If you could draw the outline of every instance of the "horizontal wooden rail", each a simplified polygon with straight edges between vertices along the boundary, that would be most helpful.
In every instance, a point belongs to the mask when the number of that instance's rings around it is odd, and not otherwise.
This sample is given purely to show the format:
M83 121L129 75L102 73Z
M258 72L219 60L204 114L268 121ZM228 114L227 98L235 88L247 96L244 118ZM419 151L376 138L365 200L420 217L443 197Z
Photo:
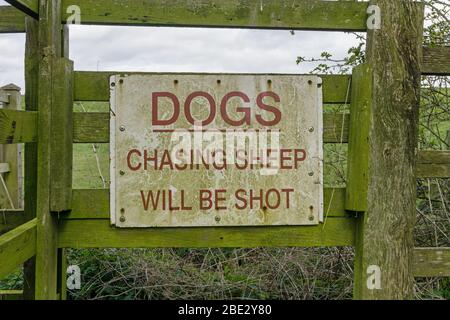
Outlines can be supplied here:
M414 252L414 277L450 277L450 248L416 248Z
M12 272L24 262L34 256L36 252L36 230L37 220L35 219L29 222L28 222L1 236L0 237L0 280Z
M81 24L115 25L168 26L209 27L244 28L251 28L311 30L356 31L365 31L367 27L367 3L357 2L337 2L314 0L298 0L294 2L285 0L242 0L234 1L212 0L195 1L185 0L173 0L169 2L161 0L135 0L121 1L99 0L77 0L76 4L81 8L82 15ZM63 0L63 9L72 4L74 4L72 0Z
M351 246L354 240L354 219L347 214L344 209L345 189L335 189L333 194L333 189L325 189L325 211L330 207L325 226L309 227L284 227L262 228L258 227L230 228L183 228L179 229L169 228L122 230L109 227L109 190L73 190L73 209L71 213L61 215L59 239L60 247L84 248L89 247L179 247L229 247L274 246Z
M308 247L353 246L355 234L355 218L328 218L326 225L295 227L239 227L217 228L163 228L141 229L125 229L111 228L109 220L66 220L60 222L58 237L58 243L60 248L159 248L166 247L177 248L181 247L198 248L239 247L245 248L256 247Z
M74 123L73 127L74 131L73 137L74 139L74 143L109 143L110 139L110 113L74 113L73 116Z
M21 33L25 32L25 14L21 12L15 8L10 6L0 6L0 33Z
M0 290L0 301L10 301L23 300L23 291L21 290Z
M74 101L98 101L109 102L110 98L110 93L109 80L110 76L120 74L153 74L157 75L162 73L150 73L128 72L100 72L79 71L75 72L74 89ZM323 85L323 100L325 104L339 104L347 102L348 104L350 101L350 96L348 95L351 76L345 75L322 75ZM179 75L194 74L192 73L171 73L175 77Z
M110 121L110 117L109 113L74 113L74 143L109 143L110 137L110 129L109 125ZM324 131L323 138L325 143L339 143L341 140L342 122L344 121L343 141L345 144L348 140L348 127L349 115L326 113L324 115Z
M444 151L420 151L419 156L418 164L416 173L418 178L450 178L450 151Z
M0 235L1 235L10 231L21 225L26 223L28 220L23 210L6 210L0 209Z
M230 28L274 29L299 30L361 31L367 30L367 3L355 2L336 2L316 0L298 0L294 3L284 0L263 0L244 0L238 1L206 0L199 2L184 0L172 0L169 5L166 1L142 0L113 1L107 0L79 0L75 3L71 0L62 0L62 8L64 14L63 23L71 16L72 12L67 10L71 5L76 4L81 8L81 24L90 25L124 25L147 26ZM37 17L37 0L6 0L30 16ZM3 21L8 28L19 23L23 23L17 15L16 19ZM13 32L24 32L25 27L21 25Z
M4 109L0 109L0 144L11 144L22 143L37 142L37 112L13 110Z
M63 220L83 219L109 219L110 215L109 198L110 196L109 189L100 189L94 190L73 190L73 209L71 213L62 214L61 216ZM344 208L345 194L345 189L341 188L332 189L330 188L324 188L324 203L325 211L329 213L328 217L349 217Z
M424 53L422 65L422 73L425 75L435 75L446 76L450 75L450 46L445 47L424 48Z

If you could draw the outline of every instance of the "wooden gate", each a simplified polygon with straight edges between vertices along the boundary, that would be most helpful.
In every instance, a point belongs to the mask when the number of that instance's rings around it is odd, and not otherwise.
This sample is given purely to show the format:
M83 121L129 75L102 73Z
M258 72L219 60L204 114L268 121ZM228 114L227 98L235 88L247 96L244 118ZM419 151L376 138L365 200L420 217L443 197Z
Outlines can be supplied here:
M77 0L11 0L12 7L0 7L0 33L26 32L26 111L16 110L13 93L6 88L0 92L0 98L7 108L0 109L0 144L25 144L25 209L5 210L0 221L0 278L15 270L20 264L25 263L25 298L56 299L65 297L65 248L257 247L306 247L353 246L356 252L354 298L359 299L406 299L412 297L414 276L450 276L450 249L413 248L413 229L415 221L416 177L450 177L450 152L417 151L417 138L421 75L450 75L450 47L422 48L423 17L424 7L418 2L381 0L369 2L299 0L295 2L268 0L203 1L173 0L169 12L164 7L166 1L154 0L139 1ZM351 115L324 114L324 143L349 143L347 188L341 189L325 188L325 207L328 212L326 223L318 226L288 227L240 227L119 230L109 225L109 190L72 190L73 143L109 143L109 113L73 113L73 101L109 101L109 76L119 72L77 72L68 58L68 20L67 7L75 4L81 8L81 24L254 28L265 29L353 31L368 32L367 62L354 69L351 76L323 75L323 103L328 104L351 103ZM381 10L381 29L367 30L370 4L376 4ZM367 281L372 265L381 268L381 287L368 289ZM11 180L13 161L7 158L0 166L5 178ZM10 190L19 191L19 186L11 186Z

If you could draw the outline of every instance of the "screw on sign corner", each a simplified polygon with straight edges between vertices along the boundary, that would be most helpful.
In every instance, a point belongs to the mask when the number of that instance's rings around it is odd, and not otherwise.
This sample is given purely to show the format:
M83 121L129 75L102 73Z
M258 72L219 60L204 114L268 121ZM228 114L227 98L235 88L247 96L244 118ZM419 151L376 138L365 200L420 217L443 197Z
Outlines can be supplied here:
M126 219L124 215L125 213L125 209L123 208L119 211L121 212L121 216L120 219L119 219L121 223L125 223L126 221Z
M312 204L309 208L311 212L311 215L309 217L309 221L314 221L315 218L313 214L314 207Z

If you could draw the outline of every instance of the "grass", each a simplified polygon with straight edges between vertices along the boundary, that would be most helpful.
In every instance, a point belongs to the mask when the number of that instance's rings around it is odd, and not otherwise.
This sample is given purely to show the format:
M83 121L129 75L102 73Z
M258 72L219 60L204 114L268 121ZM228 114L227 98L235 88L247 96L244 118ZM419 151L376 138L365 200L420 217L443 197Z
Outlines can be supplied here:
M73 185L73 189L98 189L109 188L109 144L74 144ZM89 103L76 103L74 109L75 112L109 112L109 103L99 103L91 102Z

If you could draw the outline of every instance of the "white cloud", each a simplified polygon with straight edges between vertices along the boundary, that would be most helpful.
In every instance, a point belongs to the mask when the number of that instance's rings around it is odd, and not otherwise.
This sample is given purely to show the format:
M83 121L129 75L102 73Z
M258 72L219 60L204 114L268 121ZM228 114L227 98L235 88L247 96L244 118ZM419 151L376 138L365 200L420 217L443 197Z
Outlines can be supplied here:
M295 73L308 72L310 68L297 66L295 62L298 55L316 57L326 50L334 53L338 56L343 57L350 46L355 43L354 36L349 34L325 32L296 32L295 36L286 31L223 29L169 28L95 27L77 26L71 28L71 56L75 61L77 69L88 70L95 70L99 61L101 70L164 71L222 72L268 72Z
M75 62L75 70L98 70L177 72L239 72L262 73L307 73L312 69L312 65L296 66L296 56L318 57L322 51L332 52L336 57L344 57L349 47L356 44L355 35L336 32L297 32L292 36L289 31L283 30L212 29L184 28L128 27L86 26L71 26L70 56ZM13 82L23 86L24 35L10 35L0 34L0 85ZM4 2L0 0L0 6Z

